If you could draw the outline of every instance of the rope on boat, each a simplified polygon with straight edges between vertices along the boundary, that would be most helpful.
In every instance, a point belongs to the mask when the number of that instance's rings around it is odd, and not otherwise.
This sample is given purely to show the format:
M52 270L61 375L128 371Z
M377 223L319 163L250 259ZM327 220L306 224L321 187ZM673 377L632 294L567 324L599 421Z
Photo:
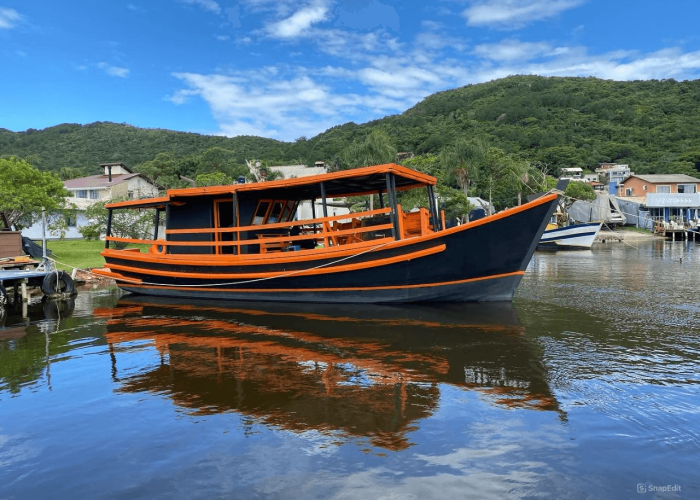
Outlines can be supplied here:
M307 268L280 274L279 275L242 281L224 283L183 285L158 283L139 281L127 278L111 278L117 281L121 281L129 283L158 286L187 287L211 287L239 285L252 283L287 277L293 275L327 267L350 259L355 258L374 251L387 245L392 242L387 242L368 249L362 252L355 254L323 264L311 268ZM58 261L52 258L46 257L56 264L59 264L63 266L104 278L104 276L98 274L89 269L81 269Z

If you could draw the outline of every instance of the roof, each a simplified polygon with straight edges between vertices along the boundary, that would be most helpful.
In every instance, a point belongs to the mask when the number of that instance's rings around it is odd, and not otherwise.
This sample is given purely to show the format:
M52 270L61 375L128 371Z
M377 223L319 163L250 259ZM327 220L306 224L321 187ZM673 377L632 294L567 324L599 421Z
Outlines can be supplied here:
M99 163L100 167L105 168L103 167L112 166L117 166L125 170L130 173L134 173L132 169L131 169L122 163L120 162L102 162L104 163Z
M624 182L627 182L629 179L636 178L640 179L651 184L666 183L696 183L700 182L700 179L683 174L656 174L636 175L636 174L627 178Z
M96 175L64 181L64 185L67 189L90 188L105 188L122 183L131 178L139 176L146 179L146 177L141 174L137 173L133 173L129 174L112 175L112 180L110 183L108 175Z
M316 199L321 197L320 185L323 184L327 198L342 196L361 195L386 191L386 174L394 172L396 187L398 191L436 184L437 180L432 176L395 164L386 164L303 177L265 182L168 190L165 197L137 200L107 204L106 208L151 207L160 206L175 199L199 196L217 196L235 193L243 197L247 195L259 197L258 192L265 191L265 195L271 198L306 199Z

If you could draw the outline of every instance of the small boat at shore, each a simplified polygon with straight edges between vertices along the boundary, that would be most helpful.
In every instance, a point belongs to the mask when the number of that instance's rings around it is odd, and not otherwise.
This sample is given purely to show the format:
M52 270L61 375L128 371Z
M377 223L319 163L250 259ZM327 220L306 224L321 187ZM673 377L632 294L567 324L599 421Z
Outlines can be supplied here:
M590 249L596 237L602 226L602 222L572 224L567 226L559 227L555 224L549 224L542 236L539 243L538 248L543 249Z
M445 228L444 213L438 213L434 189L436 178L392 163L313 176L266 182L168 190L166 196L106 204L108 219L103 256L107 265L94 273L114 279L123 290L139 294L203 299L298 302L375 303L511 301L560 196L553 192L520 206L456 227ZM117 238L111 234L111 223L114 210L154 210L154 239ZM380 208L329 217L327 210L327 198L378 195ZM418 189L426 191L429 206L405 212L398 199L404 192ZM301 202L320 200L324 211L320 217L313 211L311 219L297 220L297 210ZM141 248L109 248L115 242L145 245ZM162 214L166 220L164 232L158 229Z

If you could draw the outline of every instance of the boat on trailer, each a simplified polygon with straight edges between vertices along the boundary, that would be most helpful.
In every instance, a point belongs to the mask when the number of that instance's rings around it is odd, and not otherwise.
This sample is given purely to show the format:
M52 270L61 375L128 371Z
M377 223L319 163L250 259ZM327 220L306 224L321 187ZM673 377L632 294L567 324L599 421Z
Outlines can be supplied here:
M108 218L104 250L105 268L93 272L114 279L123 290L139 294L224 300L348 303L458 302L511 301L560 196L554 191L528 203L460 226L446 228L443 211L438 212L434 189L436 178L393 163L312 176L265 182L167 190L166 196L106 204ZM111 223L115 210L154 210L154 235L151 240L111 236ZM341 215L328 216L328 198L378 195L379 208ZM412 190L423 190L428 200L426 207L405 212L398 198ZM313 208L320 199L323 214L312 213L311 219L296 220L298 204L310 200ZM109 248L115 242L146 245L141 248ZM163 215L166 229L158 229Z

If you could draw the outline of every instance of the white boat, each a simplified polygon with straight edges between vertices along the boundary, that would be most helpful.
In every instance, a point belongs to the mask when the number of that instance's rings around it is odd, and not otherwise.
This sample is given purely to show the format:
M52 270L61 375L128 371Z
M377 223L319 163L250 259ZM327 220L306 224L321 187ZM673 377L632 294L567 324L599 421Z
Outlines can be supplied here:
M559 249L590 249L599 231L602 226L602 222L574 224L562 227L558 227L553 224L548 225L539 242L538 248Z

